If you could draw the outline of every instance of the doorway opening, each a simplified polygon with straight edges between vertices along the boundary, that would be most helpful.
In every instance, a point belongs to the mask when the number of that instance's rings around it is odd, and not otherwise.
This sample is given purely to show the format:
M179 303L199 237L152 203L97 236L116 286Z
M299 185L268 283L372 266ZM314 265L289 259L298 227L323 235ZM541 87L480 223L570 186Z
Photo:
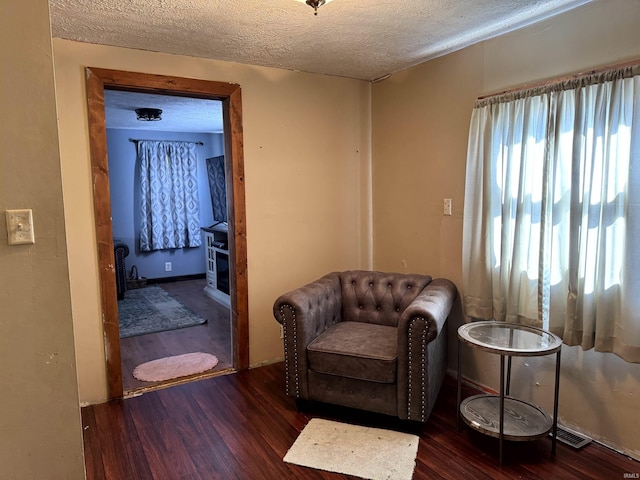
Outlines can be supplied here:
M228 309L230 348L227 372L248 368L248 333L247 270L242 129L241 86L227 83L91 68L87 68L87 94L97 242L98 246L102 311L106 354L108 393L109 398L120 398L126 392L123 383L123 344L127 339L120 340L120 328L118 320L118 292L114 267L114 231L112 217L107 132L107 125L105 117L105 92L131 92L217 101L221 107L223 129L220 139L225 157L224 166L228 221L226 222L228 241L226 248L226 261L230 274L227 279ZM206 271L205 278L189 278L189 282L196 279L196 290L201 285L203 291L207 286ZM172 295L184 298L193 296L186 290L178 288ZM173 262L169 260L161 262L165 269L173 270ZM183 378L169 383L182 383ZM205 265L205 253L201 258ZM212 300L217 306L219 301Z
M218 364L204 375L232 370L229 277L235 272L228 260L228 214L226 198L224 142L222 102L217 100L104 89L112 225L114 247L124 395L133 394L176 380L148 381L135 374L135 366L165 357L198 352L216 356ZM158 156L172 152L171 161L165 162Z

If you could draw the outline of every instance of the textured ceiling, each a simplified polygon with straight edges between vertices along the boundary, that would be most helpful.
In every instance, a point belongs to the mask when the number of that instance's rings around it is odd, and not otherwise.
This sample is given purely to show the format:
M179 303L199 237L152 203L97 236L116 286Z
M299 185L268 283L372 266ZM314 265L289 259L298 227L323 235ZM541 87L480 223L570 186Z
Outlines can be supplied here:
M321 7L315 17L312 9L303 3L292 0L49 0L53 36L78 41L215 59L262 66L372 80L469 45L560 13L591 0L335 0Z
M219 133L223 132L222 105L220 101L182 97L110 90L105 90L105 117L107 128L134 129L173 132L212 133ZM139 121L135 112L135 108L159 108L163 111L161 121Z

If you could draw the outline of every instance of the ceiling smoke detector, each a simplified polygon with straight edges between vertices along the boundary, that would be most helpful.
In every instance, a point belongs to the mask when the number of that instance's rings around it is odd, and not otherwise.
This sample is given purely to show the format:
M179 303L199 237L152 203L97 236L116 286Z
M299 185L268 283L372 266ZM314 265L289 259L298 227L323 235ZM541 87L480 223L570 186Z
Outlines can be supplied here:
M162 119L161 115L162 113L162 109L152 108L139 108L135 110L137 116L137 120L142 121L158 121Z

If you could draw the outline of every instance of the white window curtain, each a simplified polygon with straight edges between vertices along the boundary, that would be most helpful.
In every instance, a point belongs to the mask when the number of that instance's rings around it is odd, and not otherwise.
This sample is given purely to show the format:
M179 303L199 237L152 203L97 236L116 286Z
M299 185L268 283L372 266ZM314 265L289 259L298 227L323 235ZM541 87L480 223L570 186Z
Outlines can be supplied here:
M137 147L140 174L141 214L140 251L146 251L192 247L199 247L201 243L197 170L196 144L192 142L158 141L144 141L140 140Z
M630 67L524 91L478 100L472 114L468 148L463 231L463 303L466 317L524 323L546 328L561 336L567 344L616 354L630 362L640 362L640 249L636 246L640 238L640 68Z

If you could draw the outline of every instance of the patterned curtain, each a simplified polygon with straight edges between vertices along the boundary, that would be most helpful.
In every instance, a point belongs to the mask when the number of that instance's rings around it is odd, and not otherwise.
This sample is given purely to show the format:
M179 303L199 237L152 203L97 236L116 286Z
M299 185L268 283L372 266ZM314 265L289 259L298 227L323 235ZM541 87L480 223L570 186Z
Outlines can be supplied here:
M215 221L222 222L227 222L226 186L225 181L225 155L206 159L208 178L213 211L213 217Z
M196 144L191 142L157 141L138 141L138 156L140 172L141 216L140 251L146 251L192 247L199 247L201 243L197 177L197 157L195 151Z

